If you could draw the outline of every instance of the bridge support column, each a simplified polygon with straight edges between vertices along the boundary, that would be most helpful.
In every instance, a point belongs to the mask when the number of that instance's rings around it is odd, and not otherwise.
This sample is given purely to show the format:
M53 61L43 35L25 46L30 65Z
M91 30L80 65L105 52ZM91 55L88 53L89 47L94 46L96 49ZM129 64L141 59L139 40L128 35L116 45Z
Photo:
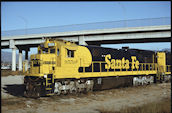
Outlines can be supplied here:
M16 48L12 48L12 71L16 71Z
M28 57L28 53L29 49L26 49L25 52L25 71L29 70L28 69L28 63L29 65Z
M85 42L84 37L85 36L79 36L79 45L89 45Z
M22 71L22 49L19 49L19 71Z
M12 50L12 71L16 71L16 49L17 49L15 45L15 41L13 40L8 41L11 42L9 44L9 48L13 49Z

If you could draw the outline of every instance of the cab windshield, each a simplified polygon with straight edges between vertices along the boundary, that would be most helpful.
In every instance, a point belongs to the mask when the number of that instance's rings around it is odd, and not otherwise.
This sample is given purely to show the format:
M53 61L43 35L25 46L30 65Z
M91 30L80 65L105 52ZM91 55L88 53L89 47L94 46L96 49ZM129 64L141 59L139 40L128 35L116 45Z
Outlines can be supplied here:
M56 52L56 45L55 47L54 43L48 43L48 47L47 48L43 45L45 44L41 44L40 46L40 49L38 50L38 54L55 54Z
M55 48L51 48L53 47L49 48L41 48L38 52L38 54L42 54L40 53L45 54L55 54Z

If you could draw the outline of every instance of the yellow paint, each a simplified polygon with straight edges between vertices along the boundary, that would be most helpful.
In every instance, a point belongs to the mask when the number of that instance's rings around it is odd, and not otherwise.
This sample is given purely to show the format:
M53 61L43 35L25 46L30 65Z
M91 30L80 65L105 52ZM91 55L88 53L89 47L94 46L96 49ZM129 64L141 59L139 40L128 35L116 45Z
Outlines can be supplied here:
M157 52L157 61L160 72L166 72L166 56L164 52Z
M105 61L103 62L92 62L92 56L90 52L87 47L76 45L75 43L62 40L48 39L44 43L39 46L38 47L38 54L32 55L30 56L31 62L30 69L26 75L27 76L38 76L38 77L46 75L51 73L52 74L54 79L69 78L74 78L95 77L116 76L141 75L157 74L158 66L164 66L164 71L166 71L165 68L166 64L165 63L165 53L157 53L158 59L157 58L158 63L139 63L139 62L135 56L131 56L131 62L129 62L129 60L124 57L121 59L111 59L111 55L110 54L105 56ZM93 72L95 63L99 63L100 67L100 72ZM85 72L85 68L91 66L91 65L92 63L92 67L91 67L92 71L90 72ZM105 65L105 69L107 69L107 72L102 72L102 70L101 66L104 62ZM83 67L83 72L79 72L79 67ZM48 53L44 53L46 52L44 48L48 48ZM149 68L147 71L145 68L147 65ZM115 71L115 68L116 69L120 69L120 71ZM114 71L110 71L109 69L113 69ZM133 69L129 71L130 67ZM55 50L53 54L53 49ZM166 73L170 73L172 72L168 72ZM142 70L137 70L140 69ZM131 63L131 67L130 66Z
M134 68L138 69L139 67L139 61L135 59L137 58L135 56L131 56L132 62L132 69L136 69Z
M111 56L110 54L109 54L105 56L105 62L108 64L105 64L105 69L129 69L130 68L129 64L129 60L127 59L125 60L124 56L121 61L120 59L111 59ZM138 69L139 67L139 61L135 59L137 58L135 56L131 56L132 62L132 69ZM111 60L110 62L110 58Z

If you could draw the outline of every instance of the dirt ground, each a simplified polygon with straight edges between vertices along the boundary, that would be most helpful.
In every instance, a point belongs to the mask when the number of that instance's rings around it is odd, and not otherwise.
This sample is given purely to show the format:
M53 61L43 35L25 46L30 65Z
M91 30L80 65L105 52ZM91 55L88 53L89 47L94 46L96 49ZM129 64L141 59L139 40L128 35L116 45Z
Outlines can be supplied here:
M137 106L156 101L160 101L166 98L170 98L171 100L171 83L151 84L153 85L140 86L124 88L115 89L100 91L98 91L86 94L69 95L63 96L42 97L38 99L34 99L28 98L23 97L23 76L19 75L15 76L13 76L1 77L1 99L2 113L100 113L100 111L117 111L125 107L130 107Z

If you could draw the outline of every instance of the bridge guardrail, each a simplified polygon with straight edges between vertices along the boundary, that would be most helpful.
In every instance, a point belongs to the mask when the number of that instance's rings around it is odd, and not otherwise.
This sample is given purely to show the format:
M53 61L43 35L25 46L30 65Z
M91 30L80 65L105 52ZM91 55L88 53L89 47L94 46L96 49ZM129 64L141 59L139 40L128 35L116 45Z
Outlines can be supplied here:
M22 29L16 30L2 31L1 37L4 37L9 36L7 37L14 36L27 35L38 34L47 33L64 32L78 31L87 30L105 29L119 28L134 27L155 26L164 25L171 25L171 18L169 17L162 17L160 18L151 18L143 19L125 20L118 21L100 22L93 23L81 24L68 25L60 26L56 26L46 27L36 28Z

